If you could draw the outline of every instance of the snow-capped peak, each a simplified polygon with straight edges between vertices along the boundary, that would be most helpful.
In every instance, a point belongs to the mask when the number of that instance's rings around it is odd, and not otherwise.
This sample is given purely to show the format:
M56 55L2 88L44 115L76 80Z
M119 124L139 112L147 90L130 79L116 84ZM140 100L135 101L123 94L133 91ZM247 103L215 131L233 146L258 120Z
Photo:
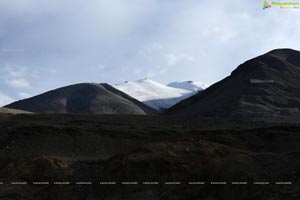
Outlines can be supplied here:
M173 82L167 85L170 87L177 88L178 88L191 91L196 92L204 90L208 87L208 85L204 83L197 81L183 81L181 82Z
M195 93L188 90L181 89L167 86L146 78L140 80L131 82L127 81L124 83L115 85L115 88L126 93L149 106L158 110L166 109L187 98L193 95Z

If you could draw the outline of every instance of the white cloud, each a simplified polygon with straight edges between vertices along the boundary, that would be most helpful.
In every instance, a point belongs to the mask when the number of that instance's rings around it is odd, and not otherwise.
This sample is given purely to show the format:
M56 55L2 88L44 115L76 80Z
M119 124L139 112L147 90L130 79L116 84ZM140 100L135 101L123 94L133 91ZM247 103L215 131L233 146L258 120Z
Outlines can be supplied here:
M4 73L2 77L4 80L5 84L6 84L11 87L17 89L30 89L31 87L31 85L29 79L35 79L39 78L39 74L35 71L29 73L27 67L14 65L8 65L3 69Z
M15 101L16 100L0 92L0 106L2 106L6 105Z
M153 43L152 46L154 49L158 49L159 50L164 48L164 46L162 44L158 43Z
M49 69L49 73L52 75L53 75L57 74L57 70L55 69Z
M26 75L26 71L27 71L26 67L22 66L20 66L13 64L9 64L5 66L3 70L4 70L5 73L6 71L6 76L12 78L17 78L24 77Z
M106 68L106 66L101 64L95 67L99 70L102 70Z
M202 31L202 36L207 39L211 40L211 38L216 38L216 40L217 40L225 42L229 40L233 39L237 36L237 32L233 30L231 30L227 27L222 27L216 26L214 27L210 27Z
M140 75L142 72L143 71L139 68L135 68L137 69L134 69L134 74L136 75Z
M154 72L151 70L149 70L146 74L146 78L153 78L155 76L155 72Z
M5 80L5 83L10 86L14 88L21 89L30 89L31 87L30 83L25 79L23 78L16 78L12 79L9 79Z
M186 54L168 54L164 57L166 58L167 65L172 66L176 65L181 62L187 61L192 62L195 60L193 56Z

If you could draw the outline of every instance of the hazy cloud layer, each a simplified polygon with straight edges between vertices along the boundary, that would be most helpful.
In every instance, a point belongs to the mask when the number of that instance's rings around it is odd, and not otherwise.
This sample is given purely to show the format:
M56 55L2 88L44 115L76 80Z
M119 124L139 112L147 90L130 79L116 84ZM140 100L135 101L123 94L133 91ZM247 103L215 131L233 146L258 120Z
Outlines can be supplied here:
M286 47L300 49L299 36L300 28L297 24L300 14L300 9L281 10L274 8L262 11L263 0L254 1L226 0L215 1L185 0L45 0L0 0L0 69L1 73L0 88L0 105L10 99L19 99L65 85L80 82L107 82L111 84L147 77L163 83L167 83L177 80L197 80L211 84L226 76L239 64L250 58L266 52L272 49Z

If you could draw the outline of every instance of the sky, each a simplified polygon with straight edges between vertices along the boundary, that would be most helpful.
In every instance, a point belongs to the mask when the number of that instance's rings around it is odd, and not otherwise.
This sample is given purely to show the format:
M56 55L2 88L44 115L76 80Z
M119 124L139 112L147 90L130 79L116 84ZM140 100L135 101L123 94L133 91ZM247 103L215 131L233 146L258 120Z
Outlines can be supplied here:
M220 0L216 1L204 0L0 0L0 106L21 99L30 97L59 87L82 82L89 82L114 84L146 78L165 84L175 81L181 81L192 80L212 84L226 77L240 64L247 60L277 48L287 48L300 49L300 27L299 23L300 9L286 9L272 8L263 10L263 0Z

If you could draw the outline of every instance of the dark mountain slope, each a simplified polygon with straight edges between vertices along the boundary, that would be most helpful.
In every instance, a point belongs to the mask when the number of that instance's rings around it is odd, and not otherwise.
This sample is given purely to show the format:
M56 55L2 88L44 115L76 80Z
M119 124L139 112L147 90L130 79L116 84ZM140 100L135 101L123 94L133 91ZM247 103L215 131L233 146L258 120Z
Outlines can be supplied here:
M274 121L283 120L291 121L300 119L300 52L289 49L278 49L250 60L241 65L226 78L210 87L203 92L196 95L174 106L167 111L168 114L191 116L219 117L224 118L240 118L247 119L270 120Z
M19 109L37 113L65 113L88 114L141 114L154 113L155 111L151 108L147 106L133 98L120 91L119 91L107 84L94 84L85 83L68 86L51 91L45 93L28 99L23 100L4 106L7 108Z

